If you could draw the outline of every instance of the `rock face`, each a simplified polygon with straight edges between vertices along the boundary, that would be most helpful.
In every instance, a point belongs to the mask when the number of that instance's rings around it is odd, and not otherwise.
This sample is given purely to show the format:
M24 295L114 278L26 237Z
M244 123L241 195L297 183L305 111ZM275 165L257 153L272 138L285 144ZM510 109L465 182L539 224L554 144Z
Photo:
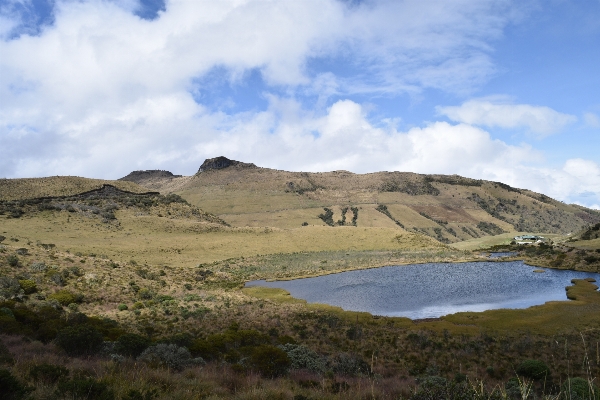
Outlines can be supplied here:
M256 168L256 165L251 163L245 163L229 159L223 156L219 156L214 158L206 159L200 167L198 173L204 172L212 170L218 170L234 166L245 168Z
M155 178L172 178L181 177L181 175L175 175L168 171L162 170L140 170L132 172L126 176L119 179L119 180L124 181L138 182L144 180Z

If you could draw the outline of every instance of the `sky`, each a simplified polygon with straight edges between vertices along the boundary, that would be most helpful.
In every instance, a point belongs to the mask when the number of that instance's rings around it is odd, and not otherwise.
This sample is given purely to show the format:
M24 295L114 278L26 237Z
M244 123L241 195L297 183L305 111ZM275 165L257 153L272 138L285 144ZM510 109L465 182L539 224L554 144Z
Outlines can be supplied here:
M264 167L295 171L347 170L357 173L384 171L451 174L496 181L540 192L565 202L600 208L600 0L115 0L0 0L0 178L11 178L71 175L117 180L134 170L161 169L192 176L206 158L222 156Z

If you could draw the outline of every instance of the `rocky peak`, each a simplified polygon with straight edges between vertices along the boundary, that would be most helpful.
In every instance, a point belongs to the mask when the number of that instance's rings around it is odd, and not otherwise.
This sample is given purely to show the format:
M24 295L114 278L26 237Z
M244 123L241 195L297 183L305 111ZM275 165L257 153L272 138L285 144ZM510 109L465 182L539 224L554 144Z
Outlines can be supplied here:
M181 175L175 175L169 171L161 170L139 170L132 172L126 176L119 179L119 180L126 181L139 182L140 180L144 180L156 178L172 178L181 177Z
M200 167L197 173L205 172L211 170L218 170L226 168L233 166L244 168L255 168L257 165L250 163L245 163L238 161L229 159L223 156L219 156L214 158L206 159Z

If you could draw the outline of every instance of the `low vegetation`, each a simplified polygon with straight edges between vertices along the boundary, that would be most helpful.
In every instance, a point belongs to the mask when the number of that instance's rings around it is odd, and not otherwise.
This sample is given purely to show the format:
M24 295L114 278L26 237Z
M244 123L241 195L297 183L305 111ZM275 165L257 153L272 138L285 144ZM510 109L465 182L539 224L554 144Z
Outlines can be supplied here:
M483 260L490 251L512 251L532 265L599 272L595 212L578 210L539 195L497 183L456 177L385 173L363 176L341 171L325 174L297 174L242 167L183 178L162 171L154 186L169 185L179 194L149 193L129 181L109 188L80 178L68 180L64 187L56 180L0 183L0 394L6 399L296 399L598 399L600 296L593 282L576 280L566 291L568 299L521 310L493 310L481 313L460 313L430 320L380 317L294 299L286 291L259 287L243 288L246 281L258 279L289 279L385 265ZM569 217L576 211L589 220L579 235L547 235L544 244L522 246L512 243L515 226L548 227L553 217L554 231L581 225ZM15 189L17 195L6 197L4 188ZM253 219L273 224L252 225ZM231 226L231 220L248 222Z

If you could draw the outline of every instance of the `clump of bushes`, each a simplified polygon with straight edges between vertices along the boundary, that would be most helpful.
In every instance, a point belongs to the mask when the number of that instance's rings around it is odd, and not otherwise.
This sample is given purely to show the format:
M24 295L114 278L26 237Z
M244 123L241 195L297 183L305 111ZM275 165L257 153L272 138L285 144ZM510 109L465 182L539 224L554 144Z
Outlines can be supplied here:
M63 349L68 354L72 356L90 355L96 353L100 350L103 343L103 336L98 330L91 326L83 324L62 329L58 334L56 338L57 345Z
M536 380L547 378L550 376L550 370L546 363L542 361L529 359L522 362L517 366L516 371L518 375L528 378Z
M42 272L46 270L47 268L44 262L34 262L30 265L29 269L33 272Z
M319 373L323 373L325 370L326 364L324 359L315 352L305 346L296 344L289 343L283 345L277 346L286 353L290 361L290 369L306 369L312 372Z
M85 378L77 377L70 380L60 381L58 387L56 394L62 398L79 399L109 400L113 400L115 396L114 392L109 387L106 383L90 378Z
M67 290L60 290L55 293L48 296L48 299L55 300L63 306L68 306L69 304L77 302L77 296Z
M341 375L345 375L349 376L356 375L371 375L371 369L368 363L361 358L359 356L347 353L341 353L336 356L333 360L333 370L337 373Z
M319 218L328 225L330 226L334 226L333 216L334 214L332 210L328 208L324 208L325 213L319 214L318 217Z
M599 392L599 390L597 386L585 379L578 377L568 379L568 380L563 383L561 392L565 394L565 399L580 399L584 400L598 399L597 395ZM593 396L592 393L596 394L596 396Z
M0 297L7 299L12 299L16 297L22 296L23 292L20 285L18 280L10 277L0 276Z
M149 347L140 354L137 360L144 362L153 367L158 368L160 367L167 368L177 371L183 370L184 368L195 365L203 365L205 361L201 358L192 358L190 352L187 348L178 346L174 344L161 343L154 346Z
M285 374L292 363L286 352L277 347L269 345L261 345L254 348L249 361L249 367L259 373L264 377L274 378Z
M48 385L54 384L58 382L61 378L66 378L69 374L69 370L63 366L59 366L46 363L35 365L29 370L29 375L36 383L39 382Z
M15 255L9 255L6 259L7 263L12 267L18 267L19 265L19 258Z
M9 400L16 400L23 399L31 390L25 386L16 379L8 370L4 369L0 369L0 392L2 399Z
M123 335L118 338L117 343L116 350L121 354L127 356L133 357L137 357L148 348L151 343L148 338L140 335L131 333L128 333Z
M19 280L19 284L21 288L25 294L31 294L36 292L37 291L37 287L35 282L31 280L27 279L23 279L25 280Z

